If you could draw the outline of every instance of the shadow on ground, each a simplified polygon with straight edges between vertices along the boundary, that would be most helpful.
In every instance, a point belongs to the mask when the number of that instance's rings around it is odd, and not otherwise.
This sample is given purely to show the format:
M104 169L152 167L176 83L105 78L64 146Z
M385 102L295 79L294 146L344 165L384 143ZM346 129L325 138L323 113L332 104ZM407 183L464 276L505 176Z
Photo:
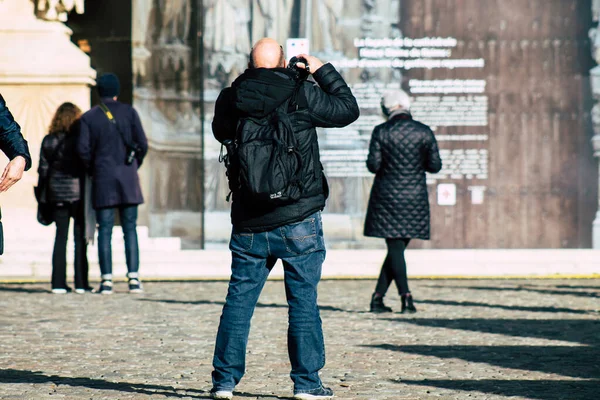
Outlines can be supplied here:
M50 289L46 290L38 287L30 287L11 285L0 285L0 292L4 292L25 293L51 293Z
M517 337L525 337L572 342L587 345L600 346L600 320L586 319L485 319L481 318L443 319L416 318L412 319L398 318L388 318L387 320L405 324L413 324L419 326L463 330Z
M597 379L600 375L600 366L597 362L600 358L600 349L596 347L580 346L436 346L414 345L399 346L388 344L380 344L376 345L366 345L362 347L373 348L418 355L436 357L442 359L459 359L472 363L485 363L503 368L518 369L526 371L535 371L569 377L585 379Z
M55 375L47 375L39 371L35 371L8 369L2 369L0 372L0 384L41 384L52 383L58 386L84 387L91 389L116 391L120 392L144 394L149 396L154 395L159 395L172 398L210 399L211 397L207 391L194 389L177 389L171 386L144 384L124 382L114 382L98 379L79 377L67 377ZM274 395L269 395L241 392L234 392L236 397L261 398L288 399L288 397L281 397Z
M0 384L13 384L17 383L28 384L37 384L52 383L56 385L62 385L76 387L83 387L100 390L108 390L149 395L160 395L177 398L209 399L210 397L205 391L193 389L176 389L171 386L144 384L124 382L113 382L100 379L96 379L83 377L69 377L54 375L47 375L39 371L35 371L8 369L2 369L0 372Z
M158 302L170 304L202 305L217 305L222 307L225 303L222 301L202 300L186 301L167 299L158 299L142 298L138 301L154 302ZM367 313L367 311L359 311L347 310L332 306L322 305L324 306L319 306L319 310L324 311L344 312L355 313ZM279 308L288 309L288 304L266 303L262 303L258 302L256 306L258 308Z
M560 313L583 314L596 314L596 311L588 310L581 310L559 307L524 306L493 304L468 301L434 300L421 299L416 302L418 303L440 305L471 307L482 307L496 309L501 309L511 311L538 312Z
M562 400L566 399L573 400L589 400L597 397L600 380L588 380L586 381L576 380L461 380L397 380L391 381L400 384L418 386L432 387L441 389L458 390L468 392L472 391L509 397L525 397L529 399L554 400Z
M506 292L509 291L524 291L552 295L567 295L581 297L600 297L600 288L590 287L582 287L562 285L557 285L556 288L574 289L578 288L595 289L599 292L595 292L572 290L557 290L540 288L533 285L520 285L513 287L499 287L477 286L446 285L431 284L425 286L433 288L447 288L467 290L496 291Z
M410 319L388 318L387 320L405 324L411 324L425 327L450 329L503 335L513 337L533 338L569 342L575 345L500 345L496 346L460 345L407 345L381 344L363 345L363 347L447 359L459 359L471 363L482 363L506 369L533 371L584 380L411 380L396 381L401 384L435 387L452 390L471 391L508 396L516 396L534 399L587 399L596 398L600 382L600 333L600 321L591 319L575 319L571 320L551 319L538 320L518 319L436 319L418 318Z

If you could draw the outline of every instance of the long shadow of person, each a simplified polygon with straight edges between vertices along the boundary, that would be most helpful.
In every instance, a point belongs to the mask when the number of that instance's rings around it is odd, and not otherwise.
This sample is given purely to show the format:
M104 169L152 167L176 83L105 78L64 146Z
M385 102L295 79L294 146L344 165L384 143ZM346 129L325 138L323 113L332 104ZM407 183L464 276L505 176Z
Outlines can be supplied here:
M7 285L0 285L0 292L4 292L25 293L50 293L50 291L37 287L29 287L21 285L9 284Z
M435 288L453 288L466 290L487 291L499 291L504 292L509 291L524 291L542 294L555 295L567 295L579 297L600 297L600 292L595 292L572 290L561 290L549 289L545 287L538 287L534 285L519 285L512 287L502 287L480 286L443 285L430 284L426 287ZM575 287L570 287L566 286L565 289L575 289Z
M54 375L48 375L38 371L21 370L11 369L0 369L0 384L39 384L52 383L56 385L62 385L74 387L83 387L98 390L113 391L131 393L136 393L150 396L157 395L174 398L210 399L211 397L207 391L195 389L180 389L170 386L124 382L113 382L105 380L82 377L70 377ZM260 398L287 399L287 397L281 397L274 395L249 393L245 392L234 392L235 396L239 397Z
M460 359L468 362L472 369L477 364L485 364L507 369L539 372L567 377L572 379L522 380L485 379L461 380L402 380L397 383L435 387L454 390L475 391L491 394L501 394L507 396L517 396L535 399L588 399L597 397L597 389L600 385L600 364L596 361L600 359L600 321L592 319L484 319L480 318L464 319L409 319L390 318L386 320L429 328L439 328L508 336L568 342L573 344L500 345L496 346L466 345L398 345L386 343L363 345L377 350L398 352L442 359Z
M204 305L217 305L222 306L226 303L222 301L204 300L184 300L162 299L141 298L137 301L154 302L158 302L170 304ZM264 303L258 302L256 305L257 308L278 308L287 309L289 305L285 304L269 303ZM318 307L322 311L348 312L359 313L363 313L365 312L357 311L347 310L332 306L322 305Z
M63 385L75 387L83 387L100 390L108 390L113 391L144 394L145 395L161 395L167 397L181 398L185 397L197 399L210 399L210 396L205 391L192 389L177 389L171 386L124 382L113 382L105 380L83 377L70 377L55 375L47 375L40 371L36 371L9 369L2 369L0 372L0 384L37 384L52 383L56 385ZM193 395L189 392L194 392L198 394Z
M594 314L597 312L590 310L583 310L560 307L543 306L522 306L512 305L492 304L480 302L466 301L436 300L420 299L418 303L441 305L473 307L480 307L513 311L537 312L560 313L583 314Z
M475 392L498 395L509 397L515 397L540 400L586 400L597 398L598 393L597 389L600 385L600 381L596 380L580 381L582 380L553 380L547 379L525 380L510 379L510 380L493 379L471 380L450 379L446 380L427 379L421 380L406 380L391 380L395 383L413 386L424 386L430 388L434 388Z

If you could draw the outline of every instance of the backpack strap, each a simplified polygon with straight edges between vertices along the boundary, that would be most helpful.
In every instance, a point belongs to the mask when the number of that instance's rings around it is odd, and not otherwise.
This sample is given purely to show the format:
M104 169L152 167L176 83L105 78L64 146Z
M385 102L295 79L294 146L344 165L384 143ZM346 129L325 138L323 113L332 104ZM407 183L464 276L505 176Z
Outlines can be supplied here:
M303 89L303 84L304 80L297 83L293 93L288 104L287 113L291 113L299 110L308 109L308 103L305 92Z

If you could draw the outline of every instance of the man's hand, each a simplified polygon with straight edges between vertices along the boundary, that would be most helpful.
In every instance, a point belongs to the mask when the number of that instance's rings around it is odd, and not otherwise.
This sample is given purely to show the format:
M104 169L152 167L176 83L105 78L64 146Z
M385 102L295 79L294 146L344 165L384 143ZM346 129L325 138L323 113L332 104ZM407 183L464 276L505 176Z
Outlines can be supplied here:
M0 193L6 191L17 182L21 179L26 165L26 161L24 157L18 156L11 160L6 167L0 179Z
M300 54L296 57L300 58L301 57L306 59L309 66L309 71L311 74L315 73L318 69L324 65L324 63L316 57L305 54ZM305 69L305 67L304 63L300 62L296 65L299 67Z

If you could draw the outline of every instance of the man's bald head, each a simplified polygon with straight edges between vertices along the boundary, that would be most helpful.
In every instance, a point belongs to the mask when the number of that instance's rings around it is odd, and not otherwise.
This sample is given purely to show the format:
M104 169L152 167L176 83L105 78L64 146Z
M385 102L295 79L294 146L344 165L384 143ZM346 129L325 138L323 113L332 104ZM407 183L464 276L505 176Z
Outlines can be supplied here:
M285 67L285 58L283 49L275 39L263 38L254 45L250 54L250 59L249 68L281 68Z

